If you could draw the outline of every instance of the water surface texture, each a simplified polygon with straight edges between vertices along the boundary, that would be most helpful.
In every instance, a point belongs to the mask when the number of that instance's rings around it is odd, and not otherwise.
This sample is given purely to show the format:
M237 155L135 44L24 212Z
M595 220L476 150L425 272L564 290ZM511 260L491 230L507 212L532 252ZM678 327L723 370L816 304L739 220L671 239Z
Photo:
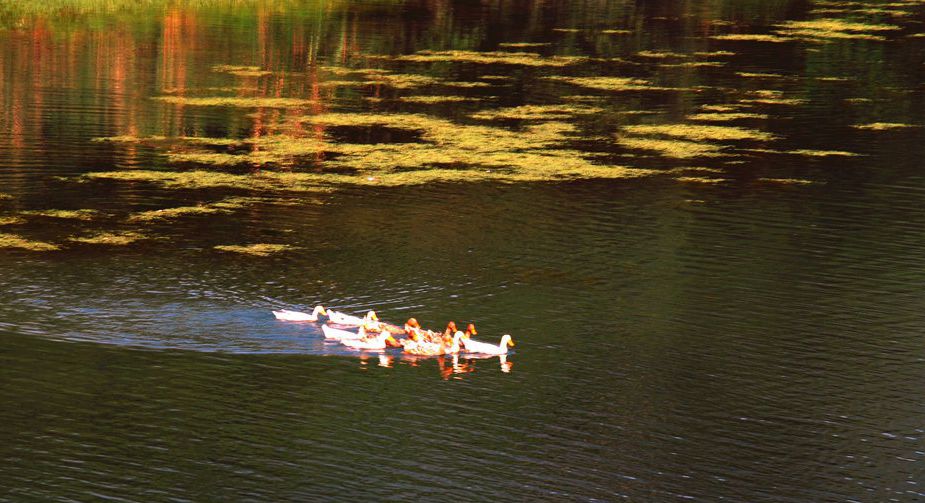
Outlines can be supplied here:
M917 501L925 498L925 208L925 129L925 3L800 1L634 2L188 0L0 2L0 487L2 501L416 500L541 501ZM372 308L396 323L413 315L428 327L476 321L483 341L513 334L517 351L507 358L410 358L395 354L359 354L325 341L317 325L277 322L271 309L308 309L318 302L355 314Z

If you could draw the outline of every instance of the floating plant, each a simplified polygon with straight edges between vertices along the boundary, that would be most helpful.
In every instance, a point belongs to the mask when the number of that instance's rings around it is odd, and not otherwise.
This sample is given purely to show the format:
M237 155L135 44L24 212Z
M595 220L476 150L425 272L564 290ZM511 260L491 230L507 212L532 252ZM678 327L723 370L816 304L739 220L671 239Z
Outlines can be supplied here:
M60 246L51 243L29 240L17 235L4 233L0 233L0 249L22 249L32 251L52 251L59 250Z
M114 233L104 232L89 236L79 237L70 237L69 241L86 244L93 244L117 246L122 246L130 244L140 240L147 239L147 237L139 233L133 232L128 232Z
M217 250L254 256L265 257L282 252L293 249L292 245L278 244L272 244L260 243L262 244L242 245L223 245L213 246Z
M737 141L741 140L768 141L775 139L774 135L761 131L731 126L724 126L689 124L662 124L658 125L636 125L624 126L623 130L629 133L641 135L654 135L667 136L699 141Z

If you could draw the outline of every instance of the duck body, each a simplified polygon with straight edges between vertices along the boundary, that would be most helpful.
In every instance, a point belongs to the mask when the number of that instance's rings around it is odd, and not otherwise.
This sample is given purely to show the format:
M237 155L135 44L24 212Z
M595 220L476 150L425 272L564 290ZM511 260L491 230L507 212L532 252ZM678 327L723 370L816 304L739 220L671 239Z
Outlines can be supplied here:
M348 340L357 340L365 338L367 334L362 328L357 332L353 332L345 330L334 328L328 325L322 325L322 331L326 339L332 339L341 341Z
M493 355L503 355L508 353L508 348L514 346L513 342L510 335L505 334L498 345L477 341L470 339L464 341L463 345L468 352L475 353Z
M272 311L277 320L287 321L303 321L314 322L318 321L318 316L328 314L324 307L319 305L315 307L312 313L307 313L283 309L284 310Z
M444 348L441 343L437 343L422 341L414 341L409 339L404 341L403 348L403 353L422 356L432 356L445 354Z
M386 347L386 341L391 335L386 332L384 332L374 337L368 337L361 339L341 339L341 343L350 348L360 350L369 350L373 351L384 350Z
M370 311L366 316L362 318L335 311L329 310L327 312L329 323L344 326L361 326L371 321L378 321L374 312Z

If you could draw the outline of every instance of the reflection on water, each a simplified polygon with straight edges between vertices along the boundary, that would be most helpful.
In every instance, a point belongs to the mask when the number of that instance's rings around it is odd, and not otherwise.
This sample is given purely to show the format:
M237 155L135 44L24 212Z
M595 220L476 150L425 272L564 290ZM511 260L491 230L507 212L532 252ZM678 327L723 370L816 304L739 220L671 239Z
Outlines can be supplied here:
M289 500L374 499L578 500L913 501L923 498L923 281L923 50L925 7L921 2L720 1L705 3L602 1L148 1L56 0L52 2L0 2L0 378L0 500L171 499ZM427 327L453 319L473 320L484 334L515 334L517 354L490 358L359 353L325 341L317 325L278 323L271 309L303 309L322 300L351 313L375 308L385 319L417 318Z
M475 372L477 365L481 363L484 369L492 360L498 359L498 369L504 373L510 373L513 368L513 362L508 360L508 355L491 356L487 355L473 355L469 354L463 355L456 354L427 357L401 353L396 355L388 354L378 354L376 363L379 367L392 368L397 364L402 365L419 366L428 362L435 362L440 375L443 380L464 378L468 374ZM361 367L371 364L370 357L364 355L359 357Z

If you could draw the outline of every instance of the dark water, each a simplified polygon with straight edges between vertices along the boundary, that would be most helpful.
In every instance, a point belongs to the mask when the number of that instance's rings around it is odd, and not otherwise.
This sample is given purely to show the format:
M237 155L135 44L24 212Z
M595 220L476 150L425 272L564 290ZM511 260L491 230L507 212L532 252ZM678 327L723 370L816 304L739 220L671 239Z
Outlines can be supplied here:
M0 99L0 217L24 219L0 226L0 233L60 245L61 251L0 250L0 500L94 500L493 500L917 501L925 497L925 293L923 126L922 5L887 6L908 16L873 11L813 12L814 2L545 2L236 3L215 1L160 7L72 2L72 8L5 6L0 17ZM245 81L253 97L306 97L319 88L303 76L319 65L363 67L363 55L400 55L428 49L494 51L501 42L544 42L542 54L599 58L570 69L464 63L386 63L392 70L468 81L481 74L513 77L505 85L454 91L466 96L496 96L480 104L386 105L386 109L460 120L476 110L559 102L567 94L596 95L603 112L577 120L582 137L571 148L602 154L625 166L663 170L689 166L714 168L718 183L661 176L520 183L486 181L383 187L338 186L326 193L171 188L144 182L78 180L83 173L135 169L192 170L203 166L172 165L164 145L91 142L95 137L120 135L248 137L265 133L276 110L253 116L254 108L174 106L150 99L180 90L194 97L241 81L212 70L214 64L253 65L275 73ZM320 302L354 313L374 308L387 320L416 317L427 325L476 321L486 341L513 333L517 351L507 359L410 359L396 354L360 356L323 340L317 326L277 323L270 309L308 307ZM848 151L857 156L775 155L747 145L730 158L678 159L620 149L610 139L624 125L680 122L699 108L757 90L776 91L800 103L755 105L768 118L734 123L778 135L774 150ZM883 40L839 39L761 43L708 38L723 33L770 33L780 22L824 17L897 25ZM690 89L675 93L615 93L548 83L543 76L643 76L663 85ZM605 58L637 58L642 51L730 51L718 67L616 67ZM139 211L204 204L240 194L264 198L240 210L138 223L129 218ZM444 91L364 88L323 92L323 111L365 111L368 96L448 94ZM93 231L142 231L149 239L121 247L68 242ZM221 252L214 245L282 243L294 248L267 258ZM22 212L53 209L97 209L91 220L45 217ZM414 141L415 137L371 128L360 141ZM878 121L912 126L883 130L853 128ZM313 163L260 169L318 170ZM601 35L601 29L629 29L630 35ZM209 168L242 173L258 167Z

